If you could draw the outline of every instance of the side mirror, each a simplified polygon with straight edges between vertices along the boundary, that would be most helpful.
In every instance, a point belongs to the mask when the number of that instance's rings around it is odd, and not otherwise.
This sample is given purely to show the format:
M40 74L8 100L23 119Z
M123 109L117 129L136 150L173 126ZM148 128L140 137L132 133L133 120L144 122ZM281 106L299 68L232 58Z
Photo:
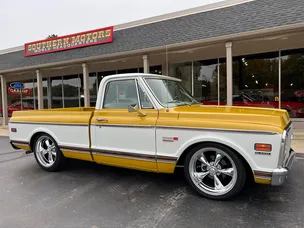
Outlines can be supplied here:
M138 116L142 117L146 116L146 114L140 111L139 106L138 108L138 104L129 104L128 107L128 111L131 112L137 112Z

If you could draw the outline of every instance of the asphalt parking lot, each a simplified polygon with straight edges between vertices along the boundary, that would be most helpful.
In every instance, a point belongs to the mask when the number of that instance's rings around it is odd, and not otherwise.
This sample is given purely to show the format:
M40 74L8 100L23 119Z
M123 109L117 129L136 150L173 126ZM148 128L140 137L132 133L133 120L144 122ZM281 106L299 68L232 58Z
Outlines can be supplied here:
M241 227L277 227L303 227L304 221L304 156L299 155L284 186L278 187L273 187L261 185L248 185L240 195L232 200L223 202L209 200L199 196L187 185L183 177L179 177L179 172L175 175L155 174L104 166L80 161L72 161L65 170L57 173L49 173L42 170L36 163L32 154L27 155L22 151L15 151L10 147L7 137L0 137L0 228L37 227L94 228L121 227L125 228L176 227Z

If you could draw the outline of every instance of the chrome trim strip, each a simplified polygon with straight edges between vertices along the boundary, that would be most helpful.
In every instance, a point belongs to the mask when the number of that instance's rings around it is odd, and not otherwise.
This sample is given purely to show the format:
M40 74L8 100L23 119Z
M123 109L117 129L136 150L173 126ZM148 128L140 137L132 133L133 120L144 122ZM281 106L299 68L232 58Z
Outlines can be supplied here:
M254 171L254 176L257 176L265 178L265 177L270 178L272 177L272 172L267 172L254 170L253 173Z
M156 155L156 159L159 160L170 161L177 162L178 158L177 157L173 157L161 155Z
M279 134L275 132L261 131L247 130L243 130L223 129L209 128L205 128L187 127L183 127L165 126L158 126L155 128L164 129L168 129L185 130L190 130L203 131L207 131L224 132L229 132L240 133L257 134L272 135L276 135Z
M270 180L271 182L272 177L272 173L270 172L266 172L253 170L255 171L253 171L254 177L255 178L266 180Z
M124 152L112 151L106 150L92 149L92 152L98 154L114 155L119 156L125 156L133 158L141 158L150 159L155 161L156 160L156 156L152 155L139 154L133 153Z
M137 157L125 155L121 155L111 154L99 152L94 152L91 154L96 155L100 155L108 157L121 158L131 159L135 160L139 160L152 162L156 162L155 159L145 158L141 157Z
M22 141L18 141L12 140L10 142L14 144L24 145L29 146L29 142Z
M178 161L176 157L159 156L153 155L140 154L124 152L111 151L103 150L97 150L92 149L92 153L95 154L102 154L106 156L112 156L125 157L138 160L141 159L149 160L152 161L156 162L160 161L169 163Z
M140 98L139 94L138 83L138 79L139 78L135 79L136 90L138 102L139 108L139 110L142 109Z
M166 129L187 130L206 131L227 132L255 134L272 135L276 135L279 133L273 132L264 131L244 130L225 129L207 128L187 127L164 126L160 126L142 125L137 125L117 124L103 124L93 123L91 125L93 126L112 127L135 128L147 128ZM20 124L29 124L33 125L37 124L50 125L71 126L84 126L88 128L89 124L77 124L59 123L39 122L11 122L9 123Z
M157 162L165 163L172 164L176 164L177 160L169 160L161 159L157 159Z
M287 177L288 173L288 169L282 168L278 168L274 170L272 174L271 185L274 186L278 186L283 185L283 184L285 181Z
M61 123L45 122L8 122L11 124L27 124L34 125L38 124L49 125L53 125L68 126L83 126L88 127L89 125L88 123L80 124L65 123Z
M16 147L16 145L25 146L29 146L29 144L19 143L13 143Z
M101 124L94 123L90 124L93 126L108 127L115 127L119 128L117 127L126 128L150 128L148 129L152 128L155 128L155 126L147 125L132 125L116 124Z
M294 151L291 149L290 149L287 160L286 161L284 165L284 168L287 168L289 171L293 165L293 163L295 159L296 155L295 151Z
M286 125L285 130L286 130L291 127L292 123L292 121L288 121L290 122Z
M74 150L61 148L60 149L67 152L78 153L89 155L92 153L86 151Z
M58 146L61 150L65 150L73 152L73 151L77 152L75 151L80 152L85 152L89 153L91 152L89 148L87 148L73 147L69 146L60 145Z
M175 163L176 163L178 158L160 155L161 156L151 155L141 154L125 152L112 151L104 150L92 149L92 154L98 155L96 154L98 154L106 156L113 157L127 158L137 160L143 160L156 162ZM59 149L71 152L80 153L91 154L91 150L88 148L84 148L74 147L59 145Z
M291 120L288 125L285 128L282 135L280 145L280 149L278 161L278 166L283 166L284 164L285 157L286 151L285 152L286 147L287 139L289 135L291 130L292 130L292 125Z

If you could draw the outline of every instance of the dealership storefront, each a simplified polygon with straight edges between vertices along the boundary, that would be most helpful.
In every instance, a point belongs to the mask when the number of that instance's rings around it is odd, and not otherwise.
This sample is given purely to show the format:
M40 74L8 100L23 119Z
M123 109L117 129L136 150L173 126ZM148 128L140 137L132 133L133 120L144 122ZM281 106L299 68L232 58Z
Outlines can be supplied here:
M61 37L28 43L21 47L0 52L1 98L1 113L3 117L3 125L7 124L7 119L14 110L71 107L95 106L99 82L108 75L126 73L150 73L168 75L182 79L183 84L197 100L206 105L236 105L286 109L295 122L300 124L304 114L304 6L301 0L292 0L287 3L282 0L231 0L225 2L144 20ZM283 9L289 12L288 17L283 13Z

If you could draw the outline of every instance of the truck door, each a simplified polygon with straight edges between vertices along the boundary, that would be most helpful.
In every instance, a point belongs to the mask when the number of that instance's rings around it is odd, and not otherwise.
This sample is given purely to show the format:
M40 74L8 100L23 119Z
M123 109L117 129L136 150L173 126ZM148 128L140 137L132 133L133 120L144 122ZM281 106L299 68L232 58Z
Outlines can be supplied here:
M155 154L156 154L155 137L155 127L158 115L158 110L154 108L152 104L146 95L139 81L135 78L128 77L121 79L112 79L105 82L103 99L101 102L101 108L96 110L92 120L92 151L94 159L97 163L105 164L142 170L149 171L156 171L157 169Z

